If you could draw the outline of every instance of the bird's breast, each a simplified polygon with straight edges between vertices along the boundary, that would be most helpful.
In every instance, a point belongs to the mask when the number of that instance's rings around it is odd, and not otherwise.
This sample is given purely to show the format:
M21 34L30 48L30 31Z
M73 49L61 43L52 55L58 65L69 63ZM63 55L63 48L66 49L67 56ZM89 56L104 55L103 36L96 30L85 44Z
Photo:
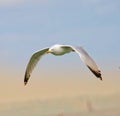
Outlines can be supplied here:
M71 52L71 50L69 50L62 48L58 48L60 49L57 49L53 52L51 53L54 55L63 55L67 53Z

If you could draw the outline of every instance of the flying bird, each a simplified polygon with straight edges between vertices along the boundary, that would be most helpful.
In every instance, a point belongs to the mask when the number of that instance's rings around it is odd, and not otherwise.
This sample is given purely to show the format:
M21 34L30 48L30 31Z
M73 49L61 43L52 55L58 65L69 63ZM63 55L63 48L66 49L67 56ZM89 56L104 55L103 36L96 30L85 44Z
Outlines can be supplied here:
M85 50L81 47L77 47L69 45L63 45L57 44L50 47L51 48L46 48L42 49L39 51L33 54L30 59L27 66L24 79L24 84L26 85L29 79L34 68L42 56L46 54L50 53L56 56L64 55L64 54L72 52L76 52L80 57L81 59L86 65L95 76L101 80L102 80L101 72L98 67L96 63L95 62Z

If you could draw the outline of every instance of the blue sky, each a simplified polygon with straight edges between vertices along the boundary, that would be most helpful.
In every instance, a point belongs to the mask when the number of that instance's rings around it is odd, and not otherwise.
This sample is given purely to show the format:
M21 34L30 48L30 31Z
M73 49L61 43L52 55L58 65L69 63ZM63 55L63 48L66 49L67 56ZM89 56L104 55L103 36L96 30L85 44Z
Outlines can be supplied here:
M119 88L120 88L119 84L120 80L119 75L120 72L118 68L120 65L120 9L120 0L54 0L0 0L0 56L1 54L0 63L0 67L1 71L0 76L0 82L1 100L11 99L13 100L17 99L40 98L52 97L64 95L67 96L72 96L84 94L89 93L89 94L94 93L108 94L109 93L120 92ZM88 52L95 60L99 66L102 71L103 78L104 80L102 84L98 79L91 77L95 77L83 64L80 60L77 54L72 53L61 57L56 57L49 55L43 58L38 67L32 74L33 78L29 81L29 85L25 88L23 85L23 80L26 66L31 55L36 51L45 47L48 47L56 43L63 44L68 44L80 46L83 46Z
M120 0L73 0L75 1L69 0L44 0L46 1L41 0L37 0L33 1L27 0L18 1L14 0L0 0L0 51L4 60L5 55L14 61L19 61L22 57L23 59L31 54L32 52L47 46L50 46L55 43L59 43L77 45L81 45L84 47L99 59L103 57L108 58L106 57L111 57L111 59L119 59L120 55L119 51L120 47L119 45L120 41L120 37L119 33L120 27ZM14 55L18 58L13 57Z
M120 51L120 30L120 0L73 0L75 1L69 0L57 0L59 1L53 0L33 0L35 1L27 0L0 0L0 52L2 55L2 62L14 63L18 65L20 63L25 64L28 59L32 53L44 47L52 45L56 43L66 44L77 45L83 46L96 60L100 62L109 61L109 62L114 61L118 62L120 58L119 49Z

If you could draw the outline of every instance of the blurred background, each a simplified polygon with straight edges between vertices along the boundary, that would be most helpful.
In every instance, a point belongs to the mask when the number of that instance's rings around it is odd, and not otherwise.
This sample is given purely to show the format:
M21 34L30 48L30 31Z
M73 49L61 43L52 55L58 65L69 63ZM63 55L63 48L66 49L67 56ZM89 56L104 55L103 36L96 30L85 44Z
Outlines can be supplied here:
M0 115L5 116L27 116L25 115L34 116L60 116L99 115L97 114L104 115L115 116L120 115L119 108L120 110L120 77L120 39L120 0L65 0L21 0L0 0L0 71ZM67 44L81 46L92 56L99 66L102 72L103 81L101 81L94 76L81 61L78 55L74 53L67 54L59 57L55 57L52 55L48 55L43 57L33 72L27 86L24 86L24 75L27 63L33 53L43 48L52 46L54 44Z

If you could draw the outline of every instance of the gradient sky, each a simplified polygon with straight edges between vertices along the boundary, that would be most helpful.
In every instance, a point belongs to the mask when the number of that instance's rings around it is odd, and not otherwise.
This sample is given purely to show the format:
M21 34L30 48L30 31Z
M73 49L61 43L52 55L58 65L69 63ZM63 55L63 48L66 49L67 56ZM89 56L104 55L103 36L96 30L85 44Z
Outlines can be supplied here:
M78 95L81 93L87 93L89 90L89 93L99 93L98 91L105 93L107 92L116 92L120 91L119 80L120 71L118 68L120 65L120 9L120 1L118 0L56 0L0 0L0 55L1 53L0 66L1 72L0 76L0 80L1 101L11 98L12 99L22 98L30 96L31 98L35 96L43 96L43 98L47 96L51 97L51 94L58 96L62 95ZM45 56L39 64L40 64L36 69L33 74L28 87L24 88L23 85L23 81L25 68L28 61L33 52L37 51L45 47L48 47L56 43L65 44L69 44L73 45L82 46L86 49L99 65L103 73L104 83L99 82L96 78L91 78L95 76L91 74L79 59L79 57L73 53L60 57L54 57L51 55ZM36 89L42 92L38 94ZM70 74L72 70L74 73ZM62 84L62 87L59 86ZM34 94L33 96L32 91Z

